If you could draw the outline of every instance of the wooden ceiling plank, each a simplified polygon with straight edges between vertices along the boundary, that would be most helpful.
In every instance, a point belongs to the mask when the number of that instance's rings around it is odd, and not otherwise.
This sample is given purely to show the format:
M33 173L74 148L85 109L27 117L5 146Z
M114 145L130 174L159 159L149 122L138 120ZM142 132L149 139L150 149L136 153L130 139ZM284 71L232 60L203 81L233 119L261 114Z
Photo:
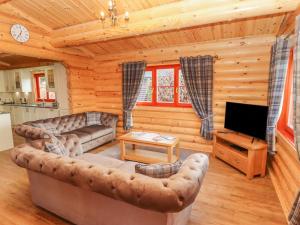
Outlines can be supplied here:
M178 8L178 5L182 6L181 10L183 13L171 16L165 16L165 14L158 14L155 18L142 20L134 22L130 22L125 25L120 24L120 26L102 28L103 24L99 21L94 21L78 25L67 27L62 29L54 30L51 43L56 47L71 46L80 45L99 41L110 40L138 35L153 33L162 31L173 30L204 24L208 24L218 22L271 14L290 11L294 10L297 5L297 1L293 0L278 1L274 0L260 0L230 1L230 4L222 5L217 5L206 9L191 7L192 3L197 3L190 1L179 2L163 5L158 7L158 11L162 12L164 8L168 10L171 8ZM147 10L142 10L145 16L147 14ZM152 14L155 7L150 9ZM185 4L189 4L188 8Z
M16 6L16 4L12 4L11 2L9 3L8 3L10 7L20 15L20 16L36 25L37 26L41 27L43 29L48 32L50 32L53 30L50 27L40 22L40 20L35 18L28 14L23 11Z
M13 0L0 0L0 4L4 4L9 2Z
M89 57L94 58L95 56L95 55L92 51L87 48L83 46L81 46L77 47L77 48L87 55Z

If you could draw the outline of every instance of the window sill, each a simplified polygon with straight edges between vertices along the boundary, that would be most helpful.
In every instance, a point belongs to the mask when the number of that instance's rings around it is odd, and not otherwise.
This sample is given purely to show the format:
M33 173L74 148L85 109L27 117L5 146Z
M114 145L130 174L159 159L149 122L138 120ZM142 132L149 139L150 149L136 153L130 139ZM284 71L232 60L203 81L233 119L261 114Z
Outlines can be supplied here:
M150 105L146 106L138 105L134 107L134 110L148 111L171 112L194 112L193 108L191 107L179 107L163 106L165 107L158 106L154 106Z

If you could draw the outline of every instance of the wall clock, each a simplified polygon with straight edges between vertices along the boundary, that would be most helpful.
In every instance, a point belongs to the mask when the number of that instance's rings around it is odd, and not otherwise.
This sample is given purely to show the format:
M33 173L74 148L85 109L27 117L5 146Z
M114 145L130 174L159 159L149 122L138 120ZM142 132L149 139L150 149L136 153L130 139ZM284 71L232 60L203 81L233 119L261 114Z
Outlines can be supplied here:
M11 34L14 39L19 42L24 43L28 41L29 39L29 33L28 29L24 26L20 24L14 24L13 26L12 24L11 30Z

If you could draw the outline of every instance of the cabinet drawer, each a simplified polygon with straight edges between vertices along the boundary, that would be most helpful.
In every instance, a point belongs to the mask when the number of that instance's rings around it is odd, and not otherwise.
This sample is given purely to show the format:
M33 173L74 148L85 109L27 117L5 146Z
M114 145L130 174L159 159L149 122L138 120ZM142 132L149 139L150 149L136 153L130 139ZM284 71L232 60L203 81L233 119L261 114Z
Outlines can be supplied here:
M217 157L223 160L231 165L236 168L240 170L245 173L247 172L247 165L248 159L247 161L247 156L233 150L230 147L216 143L214 148L215 154Z
M223 147L222 145L216 144L215 143L214 149L215 155L219 158L225 161L228 161L229 160L229 156L226 152L226 151Z
M236 154L232 154L232 152L229 156L229 162L231 165L245 173L247 172L247 159L235 153Z

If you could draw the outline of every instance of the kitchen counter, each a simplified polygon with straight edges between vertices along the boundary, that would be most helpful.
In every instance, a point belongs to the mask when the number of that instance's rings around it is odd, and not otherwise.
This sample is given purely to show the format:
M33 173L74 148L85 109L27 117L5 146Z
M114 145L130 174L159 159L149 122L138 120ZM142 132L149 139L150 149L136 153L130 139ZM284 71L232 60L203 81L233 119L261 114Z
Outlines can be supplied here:
M54 109L58 109L58 107L50 106L51 105L46 105L42 106L44 105L34 104L26 104L16 103L12 103L10 104L3 104L0 106L13 106L24 107L39 108Z

